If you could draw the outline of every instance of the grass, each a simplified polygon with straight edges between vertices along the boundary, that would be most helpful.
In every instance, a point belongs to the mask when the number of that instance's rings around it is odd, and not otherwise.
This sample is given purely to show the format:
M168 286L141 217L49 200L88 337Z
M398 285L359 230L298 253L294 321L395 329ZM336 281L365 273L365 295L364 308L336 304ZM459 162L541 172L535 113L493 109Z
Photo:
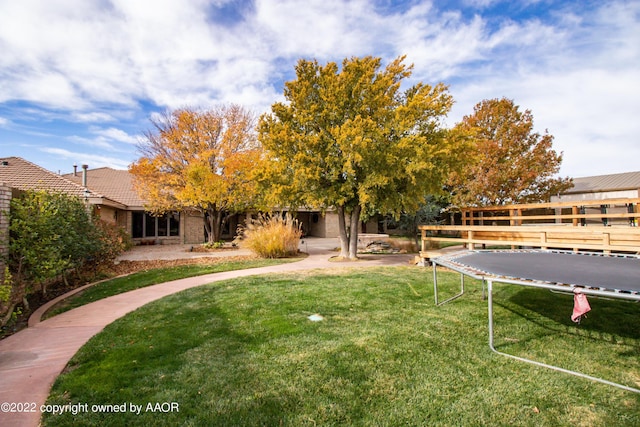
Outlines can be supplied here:
M45 416L44 426L88 425L115 426L287 425L296 426L337 425L378 426L413 425L640 426L640 396L608 386L494 355L487 346L487 311L477 283L469 284L466 296L441 307L435 307L429 271L414 267L396 267L266 276L237 279L191 289L149 304L110 325L80 350L52 388L48 404L88 403L88 411ZM517 286L495 285L496 345L502 351L529 356L637 387L640 383L640 329L638 325L639 304L591 299L592 313L577 327L571 323L572 297ZM92 412L92 404L143 405L142 413L118 413ZM442 272L439 283L440 291L454 293L459 285L458 275ZM148 403L175 402L180 412L146 412ZM317 312L326 320L313 323L306 317Z
M142 271L125 276L97 283L83 291L71 296L47 311L45 317L48 318L72 309L104 298L148 286L169 281L213 273L261 267L296 261L296 259L282 259L278 260L268 259L228 260L220 258L206 264L193 264L162 268L158 268Z
M288 214L283 217L279 215L264 215L260 214L257 218L247 222L244 226L239 229L241 237L240 246L248 248L262 258L284 258L293 255L297 253L302 234L301 223Z

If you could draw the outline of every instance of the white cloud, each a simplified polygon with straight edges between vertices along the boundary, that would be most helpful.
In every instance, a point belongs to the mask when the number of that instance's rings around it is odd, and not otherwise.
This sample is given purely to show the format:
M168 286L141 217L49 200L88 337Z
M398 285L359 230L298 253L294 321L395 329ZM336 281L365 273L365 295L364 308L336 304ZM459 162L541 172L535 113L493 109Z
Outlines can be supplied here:
M75 121L88 123L92 123L111 122L117 119L111 114L106 113L102 112L71 112L71 118Z
M89 137L74 135L67 138L67 139L75 144L81 145L87 147L97 148L112 152L119 151L130 151L131 146L135 146L139 142L138 138L130 135L120 129L112 127L108 128L92 127L88 130L93 136ZM119 144L125 143L124 148Z
M379 54L381 45L396 50L392 45L394 41L402 41L403 16L397 15L385 17L377 14L369 2L361 0L351 2L314 0L301 7L299 2L265 0L255 2L255 14L247 16L247 22L236 26L213 26L207 21L206 2L154 2L153 8L142 2L115 0L111 3L78 1L71 4L25 0L0 4L0 16L11 17L9 25L0 25L0 42L6 49L0 63L0 81L8 82L0 92L0 101L20 99L80 113L99 103L112 103L133 109L137 99L148 99L161 106L175 107L197 104L207 105L219 101L226 102L237 93L261 106L266 104L262 96L277 96L270 81L281 71L276 69L277 62L284 59L291 71L298 57L315 57L326 60L356 55ZM427 3L411 9L416 24L430 8Z
M537 130L542 133L546 128L555 137L554 148L564 152L562 175L580 176L638 170L636 159L640 153L637 136L640 132L639 113L640 86L635 82L640 81L640 46L633 40L640 40L640 28L637 19L640 7L627 4L607 5L578 17L571 11L559 11L555 26L534 21L521 25L511 24L497 32L493 39L504 39L487 49L488 61L484 66L473 68L473 79L459 79L450 87L457 103L449 119L450 124L471 113L475 104L483 99L506 97L512 99L523 109L532 110Z
M108 151L136 143L136 137L126 133L120 123L137 119L144 103L171 108L236 102L260 113L282 97L281 82L292 77L294 64L300 57L339 62L347 56L381 55L385 61L407 53L407 62L415 64L413 79L432 84L442 81L449 84L457 103L448 120L450 125L472 111L474 105L483 99L507 96L524 109L531 109L540 131L547 128L556 138L556 147L565 151L565 164L572 174L582 174L598 158L599 144L616 142L606 153L619 159L632 158L616 152L622 149L637 156L640 66L640 3L610 1L596 9L556 6L546 17L522 21L481 14L497 7L498 0L464 0L477 15L438 10L439 2L418 1L381 10L373 1L308 0L256 0L242 12L244 21L213 23L211 8L234 5L230 1L141 1L119 0L88 2L84 0L0 1L0 105L10 101L29 102L28 106L2 115L0 126L20 121L72 122L93 125L73 141ZM619 167L611 158L606 168Z
M113 144L103 137L90 138L75 135L67 137L67 139L75 144L80 145L87 148L94 148L101 149L109 151L115 151Z
M98 128L91 129L91 132L102 137L107 139L132 145L135 145L139 142L137 138L126 133L123 130L111 127L106 129Z
M65 149L54 147L41 147L40 151L57 156L59 158L72 161L77 164L88 164L90 168L107 167L111 167L115 169L127 169L130 163L119 158L100 155L91 153L75 152Z
M91 100L124 101L120 91L113 91L113 85L120 76L118 64L121 51L111 32L117 32L117 24L108 13L104 15L103 10L93 8L94 3L79 1L59 3L55 1L44 2L26 0L22 2L3 2L0 6L0 16L4 16L0 32L0 43L4 44L6 53L0 61L3 81L9 75L14 84L6 88L5 96L28 100L44 104L63 107L70 110L85 108Z
M320 59L340 57L362 52L365 46L372 46L372 33L360 31L365 25L370 29L375 29L378 19L368 2L360 1L344 2L336 0L309 0L302 8L300 3L294 0L279 1L275 0L256 1L255 23L262 36L267 40L269 49L279 56L284 57L313 56Z

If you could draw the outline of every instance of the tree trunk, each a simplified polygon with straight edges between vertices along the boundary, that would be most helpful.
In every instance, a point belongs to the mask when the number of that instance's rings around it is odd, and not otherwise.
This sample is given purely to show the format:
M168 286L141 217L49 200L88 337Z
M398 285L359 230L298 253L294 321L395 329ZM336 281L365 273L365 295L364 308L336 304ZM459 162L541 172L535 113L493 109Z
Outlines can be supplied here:
M207 241L210 241L212 233L212 229L211 216L209 212L209 208L204 214L203 220L205 231L205 237Z
M345 213L343 205L337 208L338 214L339 236L341 245L340 258L345 259L349 257L349 238L346 226Z
M12 303L8 305L7 310L3 315L1 319L0 320L0 326L5 326L11 319L15 308L17 304L16 303Z
M358 231L360 220L361 207L358 204L354 209L351 214L350 228L349 255L349 259L355 260L357 259Z
M357 260L357 254L358 232L358 227L360 220L361 207L358 205L348 214L343 206L337 207L340 239L341 247L340 258L352 260Z
M214 243L221 240L222 228L225 217L223 211L217 209L215 205L208 208L204 218L206 233L207 231L207 243Z

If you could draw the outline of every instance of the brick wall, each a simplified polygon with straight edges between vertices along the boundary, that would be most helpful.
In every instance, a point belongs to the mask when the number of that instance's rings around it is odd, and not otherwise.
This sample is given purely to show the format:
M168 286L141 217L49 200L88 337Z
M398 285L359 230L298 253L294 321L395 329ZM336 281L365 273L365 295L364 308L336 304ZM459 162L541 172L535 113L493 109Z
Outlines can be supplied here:
M331 211L327 211L324 217L324 223L325 233L323 237L340 237L338 216L337 212Z
M184 227L181 231L183 238L183 243L190 244L199 244L204 242L204 226L203 219L201 214L193 214L183 213L180 220L181 228Z
M7 253L8 235L9 219L8 215L12 196L12 190L3 183L0 183L0 284L4 277L5 266L4 257Z

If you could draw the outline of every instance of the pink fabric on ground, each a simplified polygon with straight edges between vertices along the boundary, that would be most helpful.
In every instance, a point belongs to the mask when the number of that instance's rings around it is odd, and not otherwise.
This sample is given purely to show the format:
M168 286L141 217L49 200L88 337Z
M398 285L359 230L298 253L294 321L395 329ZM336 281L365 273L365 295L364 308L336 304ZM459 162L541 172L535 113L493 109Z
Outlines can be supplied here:
M585 294L581 293L577 288L574 292L574 305L573 312L571 318L573 322L579 323L583 315L591 310L589 303Z

